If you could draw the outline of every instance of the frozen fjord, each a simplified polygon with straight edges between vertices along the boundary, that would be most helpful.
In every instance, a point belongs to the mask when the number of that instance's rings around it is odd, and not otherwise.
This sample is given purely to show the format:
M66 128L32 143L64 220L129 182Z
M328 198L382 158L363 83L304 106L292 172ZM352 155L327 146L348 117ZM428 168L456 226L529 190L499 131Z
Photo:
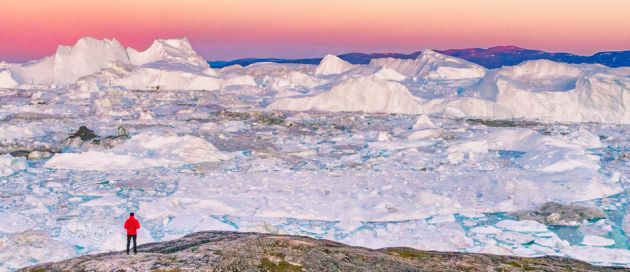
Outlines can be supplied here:
M322 66L265 64L214 70L198 58L186 40L158 40L146 52L120 49L116 41L81 40L71 51L62 48L54 57L30 64L2 64L0 68L7 77L0 102L0 217L0 259L4 270L85 253L118 250L124 244L120 224L129 211L135 211L143 219L142 242L166 240L199 230L218 229L288 233L326 238L368 247L407 246L416 248L533 256L553 254L568 256L599 264L630 265L630 254L625 233L630 227L626 214L628 177L628 112L624 111L628 96L628 71L593 65L568 65L541 60L490 71L428 50L415 61L379 60L367 66L349 65L331 55ZM521 213L540 210L548 202L575 204L604 211L604 215L562 219L563 213L541 212L543 219ZM102 137L96 140L66 141L83 124ZM96 48L113 51L95 60L88 56ZM120 125L129 133L129 137L117 137Z

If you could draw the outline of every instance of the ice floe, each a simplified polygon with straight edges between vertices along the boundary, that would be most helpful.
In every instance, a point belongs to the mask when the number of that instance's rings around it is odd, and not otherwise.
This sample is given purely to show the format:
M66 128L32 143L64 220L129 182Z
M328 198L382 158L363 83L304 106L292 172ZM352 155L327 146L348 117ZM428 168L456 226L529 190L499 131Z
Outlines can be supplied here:
M27 164L25 159L23 158L15 158L8 154L3 154L5 155L0 155L0 177L13 175L15 173L19 171L25 170L27 168Z
M44 165L49 168L64 169L91 170L110 171L118 169L137 169L161 166L171 166L194 163L220 161L229 159L230 155L220 151L210 143L203 139L191 136L167 136L140 134L120 145L106 151L90 151L78 153L69 153L57 154Z

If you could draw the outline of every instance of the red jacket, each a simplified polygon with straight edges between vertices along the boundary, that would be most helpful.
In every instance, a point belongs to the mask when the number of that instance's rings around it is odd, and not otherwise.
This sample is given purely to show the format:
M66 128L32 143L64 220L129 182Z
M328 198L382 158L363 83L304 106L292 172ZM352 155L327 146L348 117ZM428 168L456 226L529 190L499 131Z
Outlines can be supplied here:
M127 235L136 235L137 233L137 229L141 228L140 227L140 224L138 220L133 216L131 216L125 221L124 226L124 227L127 231Z

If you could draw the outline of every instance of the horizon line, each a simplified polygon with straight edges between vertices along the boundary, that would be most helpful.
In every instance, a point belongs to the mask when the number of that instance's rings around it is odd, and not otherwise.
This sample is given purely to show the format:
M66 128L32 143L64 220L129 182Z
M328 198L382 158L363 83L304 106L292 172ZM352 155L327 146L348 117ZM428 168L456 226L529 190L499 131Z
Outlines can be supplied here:
M255 60L266 59L289 60L308 60L321 59L327 55L332 55L339 56L351 54L400 54L409 55L427 50L442 52L452 50L467 50L476 49L487 50L495 48L511 48L525 50L539 51L554 54L569 54L582 57L591 57L597 54L604 53L626 52L630 49L608 50L599 50L591 54L586 54L569 51L561 51L538 49L529 48L512 44L510 45L497 45L485 47L481 46L475 47L455 47L443 49L428 48L416 50L400 51L382 51L378 52L360 51L348 51L344 53L325 53L318 56L296 57L266 56L258 57L248 57L248 56L233 58L215 59L203 57L206 62L227 62L241 60ZM124 44L118 39L114 37L107 37L100 39L94 36L87 35L80 38L73 44L58 44L53 52L43 56L31 58L14 58L0 59L0 62L15 63L26 63L32 61L36 61L54 55L60 46L74 46L81 39L89 38L102 41L106 40L119 42L125 49L131 48L140 52L147 50L156 40L184 39L189 41L194 51L200 55L188 38L184 36L169 38L156 38L145 48L140 50Z

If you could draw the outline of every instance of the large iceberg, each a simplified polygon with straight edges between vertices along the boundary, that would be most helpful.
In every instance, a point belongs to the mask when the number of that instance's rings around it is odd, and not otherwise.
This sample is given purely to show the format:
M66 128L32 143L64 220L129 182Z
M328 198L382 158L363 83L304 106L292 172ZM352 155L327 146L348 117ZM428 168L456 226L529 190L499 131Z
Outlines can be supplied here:
M316 68L315 73L317 75L330 75L341 74L348 71L353 69L355 66L343 60L336 56L332 55L326 55L322 60L318 67Z
M18 85L17 81L13 78L12 72L9 70L0 68L0 88L13 88L18 86Z
M127 49L130 61L133 64L139 66L157 62L167 63L171 62L194 66L204 69L210 68L207 62L200 56L196 53L186 38L180 39L169 39L165 40L161 39L154 41L150 47L144 51L139 52L132 48Z
M223 83L217 76L216 72L210 68L207 62L193 50L188 40L184 39L157 40L145 51L139 52L131 48L127 49L131 63L139 67L130 72L128 75L115 81L115 85L123 87L127 89L138 89L142 90L146 89L185 90L217 90L221 88Z
M129 59L124 47L116 40L99 40L92 38L82 38L73 46L59 46L55 54L41 60L35 61L20 65L12 65L10 68L14 74L18 82L22 84L26 84L49 85L53 84L64 85L75 83L79 78L96 73L106 68L112 63L130 63Z
M431 50L425 50L414 60L407 60L390 58L376 59L372 60L369 65L374 66L392 69L410 78L423 78L439 80L452 80L483 77L485 73L486 69L473 63L453 57L440 54Z
M413 96L404 85L374 76L365 77L351 78L337 85L327 92L308 97L300 98L287 98L279 99L267 108L273 109L296 110L340 111L355 111L372 112L413 114L421 112L421 99Z
M55 87L66 86L84 82L83 78L88 77L87 80L97 82L96 86L110 87L117 86L129 89L168 89L172 90L181 89L211 90L218 89L221 85L220 80L216 78L216 73L211 69L206 61L193 50L187 39L156 40L149 48L144 51L139 52L131 48L126 49L116 40L98 40L90 37L81 39L73 46L59 46L55 54L40 60L19 64L8 64L8 70L0 71L0 87L15 87L15 85L46 87Z
M342 93L337 86L329 89L330 95L321 94L314 96L309 94L287 98L280 98L268 108L279 110L361 111L369 112L442 114L448 116L473 118L538 120L548 122L575 122L630 123L630 95L630 70L623 68L613 69L598 65L572 65L543 60L531 61L515 66L488 71L477 65L427 50L415 60L375 59L369 65L393 70L417 81L402 81L403 86L412 94L423 93L433 90L434 96L427 98L423 96L421 103L416 99L407 99L409 103L414 102L415 106L403 109L399 107L375 109L374 103L368 100L352 99L354 103L347 103L346 97L351 93L340 95L334 92ZM372 82L364 94L379 100L389 96L392 86L379 84L382 78L371 77ZM336 80L341 82L338 86L350 86L355 79L345 77L341 77ZM456 94L449 91L456 90Z

